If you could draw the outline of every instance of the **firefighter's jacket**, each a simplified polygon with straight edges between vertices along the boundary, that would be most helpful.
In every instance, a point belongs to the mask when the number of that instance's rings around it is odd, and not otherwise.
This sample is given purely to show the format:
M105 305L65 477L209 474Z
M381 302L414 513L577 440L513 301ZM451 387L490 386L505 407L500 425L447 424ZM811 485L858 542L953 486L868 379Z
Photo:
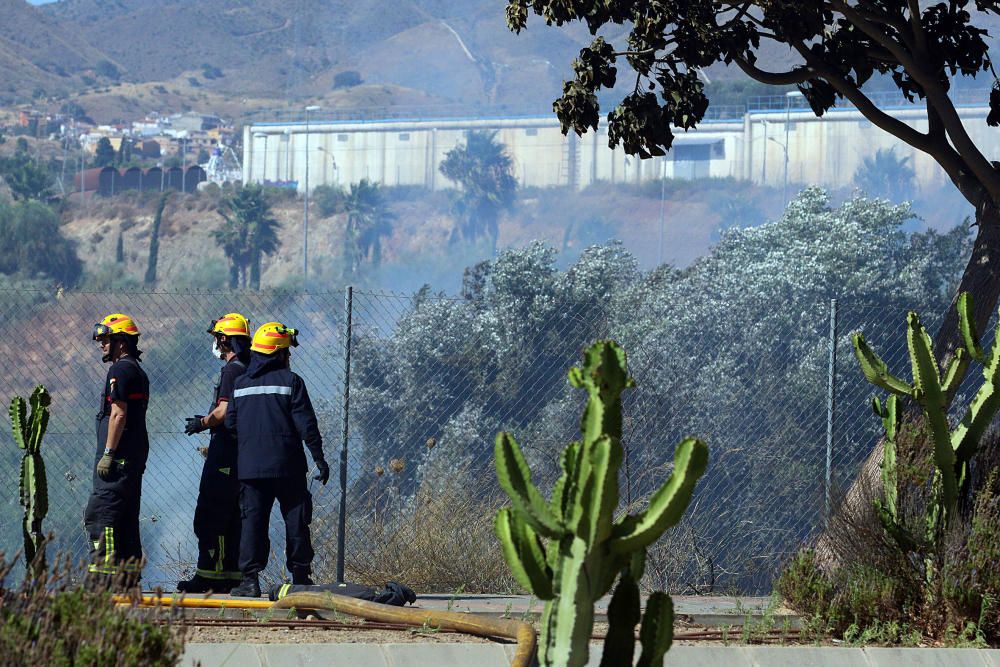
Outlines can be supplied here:
M236 379L232 398L228 404L225 422L226 428L236 432L238 454L236 461L240 480L304 476L307 470L307 464L302 443L309 449L315 462L323 458L322 439L304 381L296 374L273 359L263 360L252 360L247 373Z

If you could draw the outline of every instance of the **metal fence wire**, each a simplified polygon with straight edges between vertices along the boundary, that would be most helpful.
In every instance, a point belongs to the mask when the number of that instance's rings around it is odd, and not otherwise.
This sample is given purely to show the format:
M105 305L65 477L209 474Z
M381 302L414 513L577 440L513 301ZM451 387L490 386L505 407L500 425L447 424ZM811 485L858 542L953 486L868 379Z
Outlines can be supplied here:
M342 571L348 579L374 584L395 578L422 590L516 590L492 533L494 511L506 503L493 470L493 443L497 431L511 431L524 450L536 482L547 493L559 473L559 452L578 435L583 393L568 386L567 373L592 341L613 336L625 346L637 388L626 394L621 511L638 511L670 473L674 446L688 434L709 442L711 461L683 521L649 551L646 584L678 593L758 593L768 591L785 560L819 531L882 433L868 401L876 393L857 370L848 334L860 330L898 373L908 377L904 311L844 301L807 304L777 328L755 332L754 347L737 348L702 330L651 332L630 325L630 313L609 312L601 302L581 302L570 308L531 308L518 301L487 306L475 299L354 290L344 293L76 292L0 290L0 364L5 400L45 383L53 395L52 418L43 447L49 478L50 511L44 526L55 533L54 548L82 560L88 551L81 519L90 489L95 444L93 424L106 368L89 336L93 323L112 311L132 314L142 331L143 364L152 385L147 421L152 443L142 496L141 531L146 557L145 584L169 589L193 572L196 550L192 521L207 435L185 437L184 418L207 409L221 363L211 356L207 322L229 311L243 312L256 325L276 319L303 331L291 367L304 378L318 413L328 462L344 464L324 488L313 481L315 576L332 582ZM21 546L16 483L3 492L0 549L11 555ZM276 510L271 521L272 556L264 581L283 579L284 527ZM15 471L20 452L8 439L0 454L8 470ZM940 318L925 315L924 321L933 332ZM346 520L340 518L341 494L346 501Z

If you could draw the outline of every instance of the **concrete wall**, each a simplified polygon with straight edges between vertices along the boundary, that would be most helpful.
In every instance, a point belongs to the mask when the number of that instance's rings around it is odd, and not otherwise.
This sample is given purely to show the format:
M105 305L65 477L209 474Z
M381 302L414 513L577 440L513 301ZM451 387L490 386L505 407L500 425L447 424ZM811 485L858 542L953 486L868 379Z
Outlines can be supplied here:
M897 156L908 157L916 173L917 187L936 186L947 178L931 158L911 148L870 123L854 110L832 111L820 118L806 110L750 111L741 120L705 121L696 131L678 132L673 149L666 156L644 160L608 148L606 126L583 137L562 136L556 117L355 122L261 123L244 128L243 182L294 183L299 191L326 183L345 185L367 178L388 185L416 185L438 190L455 186L437 170L447 152L464 141L468 130L493 129L513 159L515 176L522 187L568 186L579 189L595 182L639 183L660 178L736 177L780 187L786 181L785 146L788 145L788 182L836 187L849 186L859 165L880 148L895 148ZM985 124L986 108L968 108L959 110L973 138L988 157L1000 153L1000 133ZM922 132L928 128L925 114L908 109L889 112Z

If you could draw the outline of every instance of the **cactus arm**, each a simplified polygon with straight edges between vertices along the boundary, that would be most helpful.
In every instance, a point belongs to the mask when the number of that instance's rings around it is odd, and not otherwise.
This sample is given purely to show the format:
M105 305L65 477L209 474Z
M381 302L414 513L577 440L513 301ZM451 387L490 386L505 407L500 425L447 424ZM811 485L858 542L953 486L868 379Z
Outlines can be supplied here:
M27 444L26 441L27 426L26 415L26 404L23 398L19 396L15 396L12 400L9 409L13 437L15 442L19 448L25 449Z
M688 437L677 445L674 458L674 469L669 480L652 495L648 507L631 521L624 521L616 526L608 547L612 553L624 553L647 547L660 537L665 530L679 522L690 501L695 485L708 465L708 446L697 438Z
M971 358L981 363L985 362L985 353L980 343L979 337L972 319L972 298L970 293L966 292L962 292L959 296L956 304L959 320L959 327L961 336L965 349Z
M497 514L495 521L495 532L500 541L503 554L516 580L526 589L542 600L551 600L553 595L551 580L552 574L546 563L544 550L536 534L526 522L508 508L503 508Z
M883 448L883 459L880 466L885 504L884 508L895 522L897 515L897 474L896 451L896 437L899 424L898 397L890 394L883 409L877 397L873 397L872 402L873 410L882 420L885 431L885 440Z
M967 372L971 361L971 358L964 348L958 348L948 367L942 382L943 386L943 391L948 395L952 395L957 391Z
M588 562L589 548L584 540L574 536L566 538L559 545L562 558L561 567L555 571L554 599L546 603L549 614L540 645L539 664L556 667L581 667L587 664L589 656L589 642L593 627L593 608L594 600L591 596L589 572L600 568L597 563Z
M623 455L620 443L605 434L597 440L589 449L590 474L580 504L584 508L582 528L586 530L578 532L591 547L606 541L612 531L614 512L618 504L618 473Z
M981 386L962 419L952 434L951 445L955 453L956 463L968 462L972 457L982 437L992 422L1000 407L1000 392L995 382L1000 382L1000 372Z
M495 461L499 484L511 499L516 510L520 511L536 533L545 537L559 539L565 532L563 527L552 512L547 502L531 481L531 475L518 445L509 433L501 432L496 436L495 451Z
M851 336L855 355L863 374L869 382L891 393L902 395L912 395L914 387L889 372L887 364L872 350L865 340L863 334L857 333Z
M647 600L646 606L640 630L640 642L642 646L642 651L636 667L650 667L662 665L664 655L669 649L672 643L673 635L673 607L671 597L660 590L651 594Z
M891 510L876 499L874 503L879 519L886 533L894 540L901 550L903 554L908 554L918 550L920 546L917 541L910 532L898 523L894 508Z
M588 402L581 419L581 430L584 442L593 442L603 433L620 440L622 428L620 397L624 389L634 387L634 380L627 374L627 357L625 352L615 341L603 340L594 344L585 352L583 368L571 368L569 375L570 384L575 387L586 389L588 393Z
M40 408L37 412L33 410L31 415L30 424L29 442L27 444L27 451L32 454L38 454L40 450L42 439L47 428L49 417L49 412L47 408Z
M949 429L945 397L941 387L936 360L933 354L931 340L916 314L911 311L908 315L907 341L910 354L917 400L921 403L927 422L930 427L934 449L935 465L941 474L942 490L942 499L948 512L954 508L958 498L958 488L955 467L955 452L951 443L952 435Z
M640 595L637 580L627 567L622 572L609 605L607 614L609 625L604 644L600 667L613 667L632 664L635 646L635 629L641 619Z

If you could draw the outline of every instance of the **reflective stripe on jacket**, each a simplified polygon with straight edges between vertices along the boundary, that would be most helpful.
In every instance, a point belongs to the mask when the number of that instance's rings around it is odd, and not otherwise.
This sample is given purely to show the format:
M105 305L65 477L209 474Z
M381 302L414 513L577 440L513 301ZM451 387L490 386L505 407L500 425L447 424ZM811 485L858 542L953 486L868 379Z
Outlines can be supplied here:
M236 379L233 396L228 405L225 426L236 432L238 455L237 466L239 479L275 478L306 474L307 466L303 445L310 449L314 459L322 458L322 440L315 415L305 384L299 376L286 368L268 370L256 377L243 375Z

